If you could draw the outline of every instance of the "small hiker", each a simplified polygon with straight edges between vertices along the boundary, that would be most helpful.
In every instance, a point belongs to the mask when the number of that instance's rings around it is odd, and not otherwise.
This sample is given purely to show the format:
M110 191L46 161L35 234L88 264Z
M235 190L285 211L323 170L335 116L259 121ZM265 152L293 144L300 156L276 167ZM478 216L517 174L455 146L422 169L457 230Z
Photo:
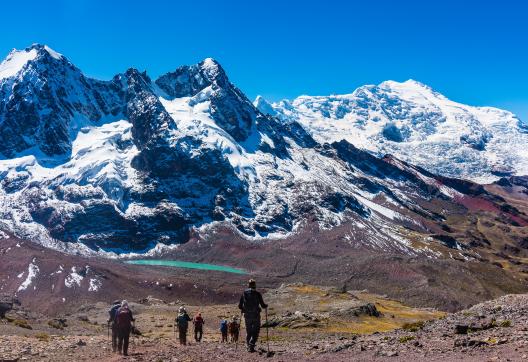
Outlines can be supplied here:
M132 322L135 321L131 312L127 301L123 300L121 303L121 307L117 310L115 318L117 326L118 343L117 348L119 354L128 355L129 339L132 328Z
M193 321L194 327L194 337L196 342L201 342L203 334L203 326L205 322L200 312L194 317Z
M220 323L220 330L222 339L221 341L222 343L227 342L228 342L228 337L227 339L228 333L228 322L226 319L222 319Z
M186 341L188 326L188 322L192 321L191 320L191 319L187 313L187 312L183 306L182 305L179 309L178 315L175 320L176 323L178 328L180 345L186 345Z
M231 321L228 326L228 330L230 338L230 342L233 343L238 343L239 333L240 329L240 325L236 316L233 316Z
M252 279L248 281L248 289L246 289L240 299L239 306L238 306L244 315L246 328L246 338L247 350L250 352L255 352L255 348L258 338L261 324L260 321L260 316L261 308L267 309L268 305L264 303L262 296L256 289L256 281Z
M112 351L115 353L117 352L117 345L118 335L116 319L117 312L118 310L121 306L121 300L117 300L112 303L112 305L107 313L109 313L108 326L111 330Z

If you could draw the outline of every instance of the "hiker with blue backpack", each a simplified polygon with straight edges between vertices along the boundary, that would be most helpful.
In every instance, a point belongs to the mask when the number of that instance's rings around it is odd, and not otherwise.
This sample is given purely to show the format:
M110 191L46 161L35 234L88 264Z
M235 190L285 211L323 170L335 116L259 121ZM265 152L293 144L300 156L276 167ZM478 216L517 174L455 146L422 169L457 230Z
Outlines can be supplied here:
M228 322L226 319L222 319L220 323L220 329L219 327L221 334L221 343L228 342Z
M110 331L111 329L111 334L112 350L114 354L117 350L117 341L118 337L116 318L117 311L121 306L121 300L117 300L112 303L112 304L108 312L109 314L109 318L107 321L108 334L110 335Z

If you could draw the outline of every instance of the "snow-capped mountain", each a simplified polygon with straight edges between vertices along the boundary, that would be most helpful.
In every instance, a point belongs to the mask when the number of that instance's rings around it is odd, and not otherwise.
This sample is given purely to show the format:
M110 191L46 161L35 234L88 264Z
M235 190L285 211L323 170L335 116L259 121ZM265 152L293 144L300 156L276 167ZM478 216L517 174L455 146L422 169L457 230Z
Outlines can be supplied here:
M271 104L259 96L254 103L261 112L275 116L285 121L298 121L319 143L346 140L358 147L379 156L390 154L424 168L436 174L467 179L483 183L491 182L505 175L528 175L528 154L525 150L528 139L528 127L510 112L490 107L472 107L452 101L425 85L415 81L410 80L402 83L387 81L376 86L370 85L360 87L351 94L326 96L301 96L291 101L285 100Z
M428 129L454 128L457 115L466 114L444 98L417 84L401 86L417 88L415 96L390 83L357 91L351 96L336 97L336 101L320 98L301 98L295 102L269 106L260 98L257 107L231 83L222 67L211 58L194 65L181 67L152 81L146 73L130 69L107 82L88 78L63 56L45 46L34 45L26 49L11 52L0 67L0 229L21 238L33 240L54 248L85 252L143 252L159 244L175 244L187 241L193 233L204 233L216 225L227 225L249 238L283 237L314 223L321 229L329 229L345 223L351 227L350 240L386 250L435 255L426 238L418 249L408 233L432 234L449 229L444 224L447 212L466 213L460 199L480 197L495 205L504 202L474 185L433 175L424 169L390 156L381 159L353 145L365 146L368 136L357 143L354 138L340 139L337 125L347 125L349 117L356 119L351 131L360 126L355 115L362 115L364 129L378 128L394 144L413 144ZM467 119L466 152L486 152L500 144L492 130L504 127L504 118L516 125L517 120L509 113L496 110L466 108L484 116L491 130L477 139L470 131L478 128ZM424 94L438 100L437 109L429 105ZM389 123L387 115L389 111L400 116ZM507 215L519 217L515 210L505 208ZM394 95L402 93L411 100L405 102ZM386 118L375 121L369 117L375 113ZM457 242L450 242L451 248L461 249ZM495 123L495 114L504 116Z

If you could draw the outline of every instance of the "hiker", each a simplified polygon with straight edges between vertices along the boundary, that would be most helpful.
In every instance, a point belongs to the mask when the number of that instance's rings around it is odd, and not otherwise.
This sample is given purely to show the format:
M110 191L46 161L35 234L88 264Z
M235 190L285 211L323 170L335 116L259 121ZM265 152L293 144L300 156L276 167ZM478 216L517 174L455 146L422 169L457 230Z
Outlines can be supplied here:
M116 319L117 310L121 307L121 300L117 300L112 303L112 304L108 312L109 314L109 319L107 320L108 328L111 329L112 352L115 353L117 352L117 343L118 335Z
M228 326L228 330L230 338L230 342L233 343L238 343L238 342L240 327L236 316L233 316L231 321Z
M228 333L228 322L226 319L222 319L220 323L220 330L222 339L221 341L222 343L227 342L228 342L228 337L227 339Z
M191 319L187 313L187 312L183 306L182 305L179 309L178 315L175 320L176 323L178 328L180 345L186 345L186 341L188 326L188 322L192 320Z
M132 328L132 322L135 321L131 312L127 301L123 300L121 303L121 307L117 310L115 318L117 326L118 343L117 348L119 354L123 354L124 356L128 356L129 339Z
M248 281L248 289L246 289L240 299L239 308L244 315L246 328L246 341L248 352L255 352L255 346L257 342L260 330L260 316L261 308L267 309L268 306L264 302L261 294L256 289L256 281L252 279Z
M205 322L200 312L194 317L193 321L194 327L194 337L196 342L201 342L203 334L203 326Z

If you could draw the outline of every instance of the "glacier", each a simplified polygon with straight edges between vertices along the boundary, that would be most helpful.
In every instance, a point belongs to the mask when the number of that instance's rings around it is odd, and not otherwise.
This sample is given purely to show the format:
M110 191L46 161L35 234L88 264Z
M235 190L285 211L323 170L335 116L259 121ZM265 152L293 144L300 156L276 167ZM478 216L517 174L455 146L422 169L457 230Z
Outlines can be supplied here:
M345 140L380 157L390 154L408 162L418 165L431 172L446 176L466 179L481 183L490 183L504 176L528 174L528 151L525 146L528 141L528 126L511 112L491 107L474 107L452 101L420 82L409 80L404 82L386 81L378 85L368 85L357 88L352 94L324 96L301 96L291 101L287 100L271 103L259 96L253 103L263 112L279 118L286 122L297 121L319 142L329 142Z

